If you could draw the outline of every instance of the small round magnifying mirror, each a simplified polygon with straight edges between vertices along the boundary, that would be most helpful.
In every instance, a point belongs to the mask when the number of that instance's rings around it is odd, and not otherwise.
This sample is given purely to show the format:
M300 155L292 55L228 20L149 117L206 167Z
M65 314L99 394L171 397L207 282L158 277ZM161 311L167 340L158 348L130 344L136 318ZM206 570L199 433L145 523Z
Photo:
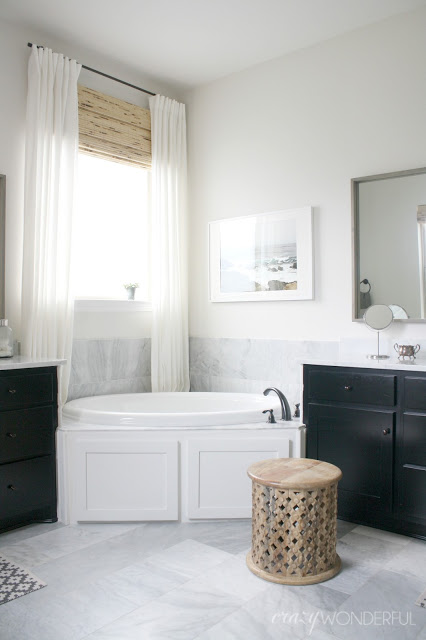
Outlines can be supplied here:
M377 332L377 354L372 354L366 356L369 358L379 360L389 358L389 355L380 355L380 332L388 327L393 322L393 314L391 309L387 305L379 304L370 306L365 312L363 318L366 325L371 329Z

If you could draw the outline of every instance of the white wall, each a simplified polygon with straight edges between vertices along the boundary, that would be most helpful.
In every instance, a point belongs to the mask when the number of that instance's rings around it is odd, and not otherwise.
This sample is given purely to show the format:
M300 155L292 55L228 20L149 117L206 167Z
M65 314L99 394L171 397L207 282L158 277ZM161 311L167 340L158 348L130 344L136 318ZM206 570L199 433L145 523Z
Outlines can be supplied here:
M152 91L164 93L175 99L182 99L173 87L161 85L153 78L143 77L133 69L124 68L110 59L103 58L92 51L78 49L71 43L67 43L30 29L18 28L0 20L0 96L0 174L6 174L6 316L14 330L15 336L19 338L20 324L21 271L22 259L23 201L27 68L30 51L26 42L42 44L77 60L84 64ZM150 313L108 313L76 313L75 338L146 337L150 331ZM147 95L82 69L79 80L82 84L145 107L149 104Z
M351 243L350 178L426 166L426 88L424 66L426 58L426 10L422 9L343 36L279 59L265 63L192 91L188 96L190 202L191 210L190 241L190 335L201 337L249 337L253 338L333 340L343 337L365 337L365 326L351 321ZM209 303L208 298L208 260L207 227L210 220L303 206L315 206L315 297L314 301L253 303ZM426 338L426 325L397 325L391 329L398 337L411 334Z
M7 175L6 314L19 337L22 246L24 152L28 41L43 43L90 66L188 103L189 167L191 216L190 235L190 335L202 337L237 337L334 340L341 336L365 336L365 328L351 321L351 257L350 178L426 165L426 85L424 77L426 10L419 10L258 66L182 95L171 87L160 86L151 78L142 78L134 69L126 69L111 60L27 29L18 29L0 21L1 88L0 151L0 172ZM315 301L250 303L212 303L208 302L207 243L207 224L209 220L307 205L315 206ZM149 334L149 314L85 314L77 315L75 330L76 338L142 337ZM146 104L145 95L84 71L80 82L142 105ZM410 334L426 339L426 325L399 326L391 330L399 337Z

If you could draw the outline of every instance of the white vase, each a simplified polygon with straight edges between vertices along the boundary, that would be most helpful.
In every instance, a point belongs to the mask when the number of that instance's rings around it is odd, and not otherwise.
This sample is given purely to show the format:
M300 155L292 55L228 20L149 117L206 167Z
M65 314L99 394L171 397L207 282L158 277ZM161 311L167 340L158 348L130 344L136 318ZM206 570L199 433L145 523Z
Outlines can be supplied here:
M127 296L128 300L134 300L135 298L135 294L136 288L134 287L128 287L127 290Z

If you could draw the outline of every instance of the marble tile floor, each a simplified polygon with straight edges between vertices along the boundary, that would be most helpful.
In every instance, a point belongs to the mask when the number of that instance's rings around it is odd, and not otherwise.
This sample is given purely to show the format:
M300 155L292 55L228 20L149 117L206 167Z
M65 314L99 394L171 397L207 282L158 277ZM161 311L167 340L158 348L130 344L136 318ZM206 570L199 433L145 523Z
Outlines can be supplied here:
M250 573L245 564L245 556L250 545L251 522L246 520L233 521L188 523L94 524L67 526L59 524L33 525L0 534L0 553L32 571L49 586L0 607L0 640L224 640L250 640L287 639L340 640L388 638L426 640L426 610L414 605L416 599L426 586L426 542L341 521L338 521L338 549L343 565L341 574L319 585L293 587L268 583Z

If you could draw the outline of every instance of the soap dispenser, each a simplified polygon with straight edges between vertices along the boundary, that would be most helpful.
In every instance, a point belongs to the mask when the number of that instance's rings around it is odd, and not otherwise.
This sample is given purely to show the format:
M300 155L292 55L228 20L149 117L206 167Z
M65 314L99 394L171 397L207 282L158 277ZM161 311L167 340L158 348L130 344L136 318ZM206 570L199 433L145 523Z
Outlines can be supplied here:
M0 319L0 358L8 358L13 356L13 333L11 327L8 326L8 319Z

